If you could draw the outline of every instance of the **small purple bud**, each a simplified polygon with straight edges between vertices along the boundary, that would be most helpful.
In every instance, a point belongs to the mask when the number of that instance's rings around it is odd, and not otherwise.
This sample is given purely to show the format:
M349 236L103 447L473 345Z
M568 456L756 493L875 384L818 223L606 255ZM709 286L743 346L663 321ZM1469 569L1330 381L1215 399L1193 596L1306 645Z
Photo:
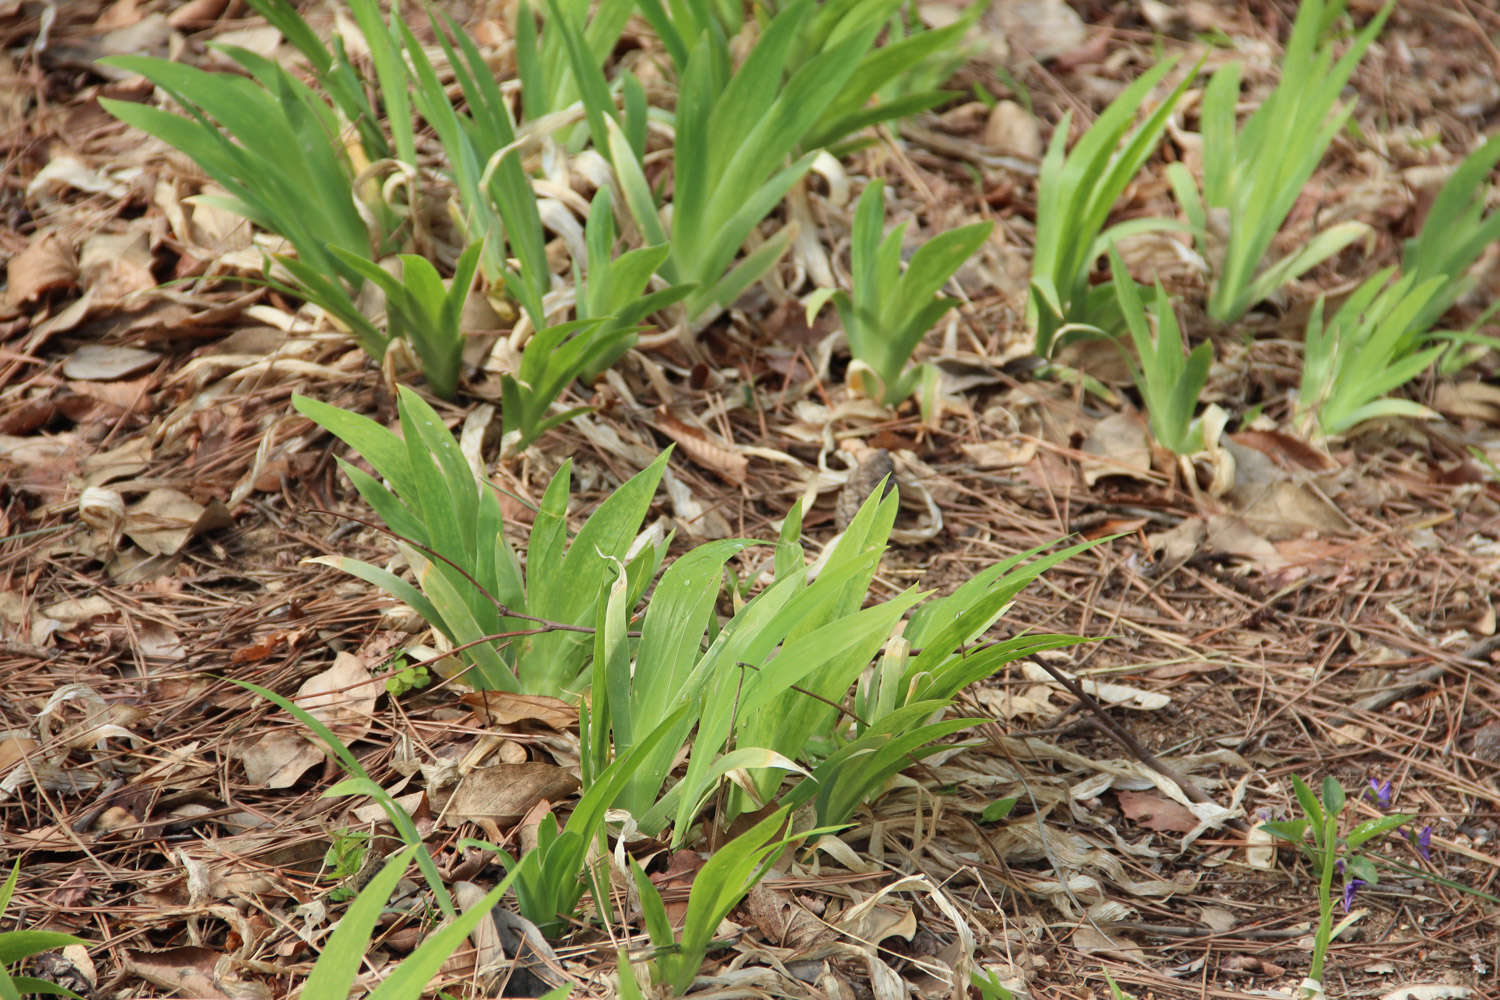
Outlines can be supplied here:
M1432 826L1426 825L1416 837L1416 846L1419 853L1424 860L1430 860L1431 856L1431 846Z
M1369 778L1368 782L1370 795L1381 809L1387 809L1391 806L1392 788L1390 780L1379 782L1374 778Z
M1347 881L1344 886L1343 893L1343 910L1348 913L1358 889L1366 884L1362 879L1355 878Z

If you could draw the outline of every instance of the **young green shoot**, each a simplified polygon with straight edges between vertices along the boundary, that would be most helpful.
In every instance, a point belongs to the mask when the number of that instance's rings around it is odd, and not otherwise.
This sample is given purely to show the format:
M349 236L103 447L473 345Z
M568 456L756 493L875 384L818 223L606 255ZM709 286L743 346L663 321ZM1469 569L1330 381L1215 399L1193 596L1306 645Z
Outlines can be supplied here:
M1136 284L1115 247L1111 246L1109 252L1115 296L1136 352L1130 359L1131 374L1146 406L1151 430L1158 443L1180 457L1197 453L1204 448L1203 427L1196 417L1197 402L1207 380L1213 357L1212 344L1203 342L1186 355L1172 303L1158 281L1153 312L1156 329L1153 333Z
M1325 437L1343 434L1366 420L1395 417L1434 419L1437 414L1414 401L1387 396L1419 375L1445 350L1442 346L1425 347L1428 331L1419 328L1422 315L1431 313L1431 303L1442 294L1448 278L1439 274L1419 283L1414 273L1393 281L1394 268L1387 268L1364 281L1329 320L1324 320L1324 300L1320 297L1309 314L1304 341L1304 365L1292 420L1304 435Z
M1303 818L1292 821L1275 821L1262 824L1266 830L1296 847L1310 863L1318 878L1319 917L1309 974L1303 984L1304 995L1310 998L1321 998L1324 967L1331 942L1358 917L1352 913L1335 927L1333 882L1336 871L1341 871L1343 880L1343 909L1349 914L1355 894L1360 887L1376 885L1379 879L1375 864L1362 850L1365 844L1398 828L1415 817L1405 814L1385 815L1356 824L1344 835L1339 835L1340 817L1347 803L1345 791L1336 779L1327 776L1323 781L1321 800L1297 775L1290 778Z
M1055 129L1040 169L1035 240L1027 321L1033 332L1036 356L1049 359L1070 327L1086 327L1111 333L1119 322L1110 287L1090 285L1094 266L1110 244L1130 234L1177 227L1171 220L1148 218L1127 221L1105 228L1111 210L1159 143L1172 112L1191 79L1191 74L1132 132L1129 127L1153 90L1177 64L1176 57L1162 61L1128 85L1095 120L1071 152L1065 152L1072 112L1065 113Z
M1207 312L1216 322L1231 324L1282 286L1337 253L1368 232L1368 226L1352 221L1333 224L1275 262L1266 262L1268 250L1329 145L1348 120L1353 107L1337 108L1338 98L1353 71L1394 7L1390 0L1335 61L1332 46L1324 42L1324 28L1342 12L1347 0L1302 0L1284 55L1280 83L1237 131L1235 125L1242 67L1234 61L1217 70L1204 90L1201 109L1203 179L1201 194L1184 164L1169 164L1167 176L1201 253L1214 275ZM1218 215L1227 223L1227 237L1211 222Z
M993 223L980 222L942 233L918 248L906 269L902 269L902 244L907 224L900 224L882 238L884 182L878 180L869 184L856 206L851 245L851 291L831 294L858 368L850 381L857 382L865 395L885 405L895 405L911 395L919 381L936 377L930 365L905 368L923 337L959 300L935 296L989 235Z

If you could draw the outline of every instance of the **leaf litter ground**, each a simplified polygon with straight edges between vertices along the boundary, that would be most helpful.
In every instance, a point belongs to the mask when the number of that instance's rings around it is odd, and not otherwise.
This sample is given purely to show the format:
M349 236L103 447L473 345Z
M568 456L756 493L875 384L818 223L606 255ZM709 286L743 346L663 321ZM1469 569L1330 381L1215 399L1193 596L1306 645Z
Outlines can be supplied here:
M489 469L497 484L533 502L564 456L574 457L582 512L670 443L678 445L656 513L688 541L731 534L765 537L794 498L815 494L805 530L822 542L889 463L902 487L903 513L879 586L950 589L994 560L1071 532L1122 536L1054 570L1021 596L1002 627L1068 632L1099 639L1048 661L1080 679L1129 747L1037 663L973 689L962 709L990 720L969 745L916 767L848 831L769 879L732 916L731 946L710 956L711 986L773 996L937 996L964 952L1032 996L1101 996L1106 972L1137 996L1285 996L1305 973L1317 906L1314 882L1284 851L1272 871L1248 865L1244 830L1264 816L1291 816L1290 778L1391 781L1396 805L1433 829L1431 862L1396 837L1379 852L1481 893L1500 894L1500 716L1494 588L1500 551L1500 488L1467 448L1497 449L1493 361L1414 389L1445 421L1371 429L1323 455L1283 432L1302 316L1317 291L1346 288L1394 255L1448 166L1500 115L1498 17L1483 4L1404 3L1354 78L1360 141L1339 139L1282 235L1289 245L1336 218L1364 217L1378 233L1219 342L1209 397L1239 415L1261 405L1267 418L1232 436L1238 479L1215 493L1209 467L1187 484L1150 450L1114 357L1081 352L1072 363L1120 391L1118 405L1028 375L1022 323L1037 125L970 102L918 120L853 162L858 174L885 177L922 234L993 217L999 234L958 278L969 299L956 322L927 338L951 401L935 426L846 398L826 318L809 328L783 289L800 290L806 250L780 273L781 288L751 294L690 353L669 344L631 355L592 390L597 413L552 432L518 460ZM183 200L203 183L189 163L116 127L94 103L99 95L145 98L138 81L96 77L91 60L112 51L165 51L175 36L200 63L211 38L276 52L276 38L221 3L166 4L62 5L43 49L32 7L0 9L7 161L0 236L9 259L0 362L0 801L7 861L22 860L15 920L78 933L95 944L40 971L92 995L283 996L301 981L337 908L320 873L331 841L381 829L367 808L319 795L341 776L282 714L223 679L232 675L290 694L358 690L418 628L402 608L309 557L390 558L390 540L341 515L366 516L333 466L333 446L288 407L293 390L393 421L390 385L341 337L297 324L294 303L240 285L173 282L256 267L248 233L233 219ZM564 803L577 783L570 711L551 700L468 695L441 683L421 693L340 702L324 718L414 815L450 879L486 882L486 857L453 846L465 834L522 846L546 801ZM986 54L959 81L1024 84L1041 122L1097 108L1153 59L1153 31L1184 39L1219 31L1242 41L1250 95L1267 85L1286 17L1275 4L1038 5L986 17ZM1360 918L1334 946L1327 988L1345 995L1495 996L1500 907L1430 879L1392 877L1355 898ZM608 995L614 944L581 927L509 989L576 982L579 995ZM1164 241L1129 247L1131 266L1169 282L1191 338L1204 337L1202 278ZM482 375L446 417L491 462L494 384ZM652 877L679 911L702 855L657 853ZM1172 214L1158 161L1126 196L1125 215ZM398 919L378 940L373 969L409 952L421 927ZM828 233L846 233L851 206L823 190L811 202ZM495 954L484 942L449 965L455 992ZM1164 760L1207 802L1187 801L1141 757ZM1500 292L1493 253L1481 278L1481 305ZM994 823L984 810L1012 796L1014 812ZM483 32L489 11L454 11Z

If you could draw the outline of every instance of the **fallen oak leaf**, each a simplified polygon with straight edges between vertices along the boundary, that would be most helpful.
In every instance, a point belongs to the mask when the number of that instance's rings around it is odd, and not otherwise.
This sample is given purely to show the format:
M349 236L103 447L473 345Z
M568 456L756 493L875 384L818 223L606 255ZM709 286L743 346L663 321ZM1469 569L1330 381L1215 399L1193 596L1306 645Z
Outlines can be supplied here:
M1160 832L1191 833L1198 825L1198 820L1189 809L1179 803L1155 794L1120 789L1116 793L1122 812L1127 818L1150 830Z

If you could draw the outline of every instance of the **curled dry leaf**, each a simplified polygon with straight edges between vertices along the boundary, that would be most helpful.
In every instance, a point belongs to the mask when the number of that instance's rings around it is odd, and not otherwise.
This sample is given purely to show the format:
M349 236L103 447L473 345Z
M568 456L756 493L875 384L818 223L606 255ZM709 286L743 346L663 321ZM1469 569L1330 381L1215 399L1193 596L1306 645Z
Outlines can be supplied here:
M1465 986L1439 983L1425 984L1412 983L1401 986L1381 996L1380 1000L1467 1000L1478 995L1474 989Z
M1086 955L1100 954L1114 956L1138 963L1144 963L1144 953L1138 945L1117 931L1105 932L1096 928L1092 923L1085 923L1073 933L1072 943L1080 952Z
M690 487L668 468L663 471L662 485L671 503L673 516L689 537L704 539L713 539L729 537L734 533L726 518L716 507L705 504L694 495Z
M847 528L866 499L884 482L884 496L896 488L895 466L889 452L885 449L867 449L859 458L857 466L852 470L844 487L838 495L835 513L835 525L840 530Z
M247 645L235 649L231 655L231 664L236 665L259 662L270 656L287 641L292 634L284 630L278 630L262 636Z
M329 668L304 682L293 701L323 723L346 743L365 738L371 726L376 700L383 691L361 659L353 654L341 651Z
M702 430L683 422L662 407L657 409L655 416L655 425L675 442L692 461L712 471L731 484L738 486L745 483L748 470L748 459L731 446Z
M80 519L93 530L100 549L105 553L112 553L118 547L125 525L125 506L123 498L117 491L100 487L87 487L80 495L78 509Z
M540 762L476 767L463 777L443 811L444 820L451 826L467 821L488 820L499 823L511 823L524 817L540 802L558 800L571 794L579 785L577 777L567 769Z
M894 935L910 942L917 929L915 914L909 905L894 906L880 903L881 894L864 901L842 914L836 925L837 929L857 941L876 944Z
M1004 100L996 103L989 113L982 136L983 145L993 153L1035 160L1039 160L1042 152L1042 142L1036 118L1015 101Z
M0 778L7 774L26 757L38 748L37 742L18 730L0 734Z
M1445 382L1438 385L1435 391L1433 405L1437 410L1450 417L1475 419L1491 425L1500 424L1500 387L1477 381Z
M52 694L37 717L37 730L43 745L64 747L68 749L85 750L99 747L105 739L122 737L139 743L136 736L118 723L134 721L130 716L138 713L121 713L111 708L94 688L77 683L63 685ZM76 709L82 707L82 718L76 716Z
M203 532L226 526L231 522L227 509L217 499L205 507L178 490L164 488L153 490L127 510L124 533L150 555L174 555L192 538Z
M120 181L85 165L83 161L72 155L61 155L54 158L27 183L26 198L29 203L39 199L45 202L54 200L64 195L69 189L96 194L104 194L112 198L124 198L129 192L129 187Z
M272 992L262 983L237 979L228 976L231 965L223 953L207 947L185 946L161 951L124 951L123 956L123 970L154 985L179 995L228 1000L269 1000Z
M179 6L168 15L168 23L173 29L184 30L211 22L220 16L228 5L228 0L189 0Z
M69 378L81 381L110 381L126 378L156 364L162 356L155 352L121 345L83 344L63 364L63 374Z
M993 469L1023 466L1030 462L1036 455L1038 444L1035 439L1018 435L1011 438L960 444L959 448L975 467L981 469Z
M8 264L6 274L7 285L3 300L4 311L10 312L52 290L72 287L77 280L78 264L71 245L57 231L49 231L32 239L24 250L14 256Z
M282 789L292 787L308 769L323 763L324 750L312 744L298 731L291 729L281 729L264 735L250 744L241 748L237 754L244 768L247 781L251 786L269 789Z
M1221 969L1227 971L1235 971L1272 976L1280 976L1286 974L1286 968L1258 957L1246 955L1230 955L1224 957L1220 964Z
M1150 830L1162 832L1189 833L1197 826L1198 820L1185 806L1155 794L1122 789L1115 792L1124 816Z
M459 700L471 708L480 724L492 726L511 726L521 722L534 722L559 731L568 731L578 723L578 708L569 702L554 697L499 691L478 691L464 694Z
M1086 678L1077 679L1082 689L1103 703L1148 711L1160 709L1171 703L1171 697L1160 692L1148 691L1129 685L1101 682ZM1023 675L1029 680L1039 684L1058 684L1051 674L1036 664L1028 661L1022 664Z
M1082 474L1086 485L1093 486L1102 478L1109 476L1124 476L1144 481L1152 481L1160 478L1152 471L1152 451L1145 425L1136 415L1120 412L1106 417L1095 424L1081 445L1081 451L1090 457L1082 462Z
M96 619L108 617L117 613L117 609L107 598L96 595L89 597L70 599L51 604L43 608L43 614L54 620L63 628L72 628Z
M153 261L145 230L132 232L96 234L85 241L79 252L79 267L83 285L91 294L95 306L124 306L132 295L158 287L152 271Z
M792 893L769 886L762 882L752 887L746 899L745 910L751 921L770 944L804 952L817 941L827 935L824 923L800 904Z

